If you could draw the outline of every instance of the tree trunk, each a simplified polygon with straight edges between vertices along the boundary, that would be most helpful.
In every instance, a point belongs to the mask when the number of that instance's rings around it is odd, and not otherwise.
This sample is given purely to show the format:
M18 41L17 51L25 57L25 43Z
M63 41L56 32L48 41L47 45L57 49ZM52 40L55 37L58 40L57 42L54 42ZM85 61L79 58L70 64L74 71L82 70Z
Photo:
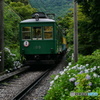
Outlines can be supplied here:
M1 73L4 69L4 32L3 19L3 2L5 1L1 0L0 1L0 71Z

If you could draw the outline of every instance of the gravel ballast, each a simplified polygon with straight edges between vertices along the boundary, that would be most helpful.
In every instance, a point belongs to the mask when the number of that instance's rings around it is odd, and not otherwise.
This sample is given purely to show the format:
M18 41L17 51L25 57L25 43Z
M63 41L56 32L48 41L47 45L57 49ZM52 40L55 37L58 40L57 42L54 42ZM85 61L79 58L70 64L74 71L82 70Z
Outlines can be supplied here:
M40 76L43 72L38 72L40 71L36 72L28 72L24 74L22 74L19 78L15 79L13 79L10 81L9 82L5 82L5 85L4 86L0 84L0 100L14 100L12 98L18 93L20 93L18 92L24 89L22 88L24 88L33 81L37 79L36 78Z
M61 71L62 71L65 66L65 61L62 61L61 63L48 74L48 76L46 76L36 88L32 91L30 91L32 92L28 94L23 100L43 100L43 97L46 95L47 91L49 88L50 87L51 75L56 75Z

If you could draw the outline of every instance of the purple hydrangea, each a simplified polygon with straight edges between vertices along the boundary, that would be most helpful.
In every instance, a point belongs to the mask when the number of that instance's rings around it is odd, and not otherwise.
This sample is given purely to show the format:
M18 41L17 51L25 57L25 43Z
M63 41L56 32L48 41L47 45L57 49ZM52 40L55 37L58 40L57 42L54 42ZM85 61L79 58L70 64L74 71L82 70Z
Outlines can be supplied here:
M86 75L86 79L88 80L92 78L91 77L90 75Z
M78 73L81 74L85 72L81 71Z
M76 86L80 83L78 82L73 83L76 85L74 86Z
M72 82L76 80L75 78L70 78L69 81Z
M92 86L92 83L90 81L88 85L91 86Z

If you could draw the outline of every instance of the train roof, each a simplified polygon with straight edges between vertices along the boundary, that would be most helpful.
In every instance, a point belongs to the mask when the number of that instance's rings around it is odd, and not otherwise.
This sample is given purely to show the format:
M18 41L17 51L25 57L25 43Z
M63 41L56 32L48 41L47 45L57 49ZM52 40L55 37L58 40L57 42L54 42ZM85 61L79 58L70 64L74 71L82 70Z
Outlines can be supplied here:
M37 23L40 22L55 22L55 20L46 18L39 18L39 20L38 21L35 19L27 19L20 22L21 23L33 23L36 22L34 23L38 22Z

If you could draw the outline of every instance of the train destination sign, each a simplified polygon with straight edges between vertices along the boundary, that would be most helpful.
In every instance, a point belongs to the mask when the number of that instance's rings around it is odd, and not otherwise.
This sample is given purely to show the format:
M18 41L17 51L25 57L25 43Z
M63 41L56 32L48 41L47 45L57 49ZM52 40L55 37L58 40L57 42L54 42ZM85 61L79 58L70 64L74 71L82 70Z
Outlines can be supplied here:
M24 41L24 46L27 47L29 46L29 42L28 41Z

